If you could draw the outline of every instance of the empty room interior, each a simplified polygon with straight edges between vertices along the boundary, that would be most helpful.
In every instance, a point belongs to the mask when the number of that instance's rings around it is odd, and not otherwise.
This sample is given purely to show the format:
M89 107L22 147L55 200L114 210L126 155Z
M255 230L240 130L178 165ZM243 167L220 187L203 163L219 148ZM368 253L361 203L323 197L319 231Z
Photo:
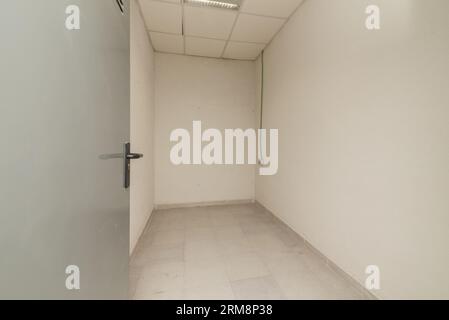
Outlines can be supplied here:
M396 0L216 0L131 0L131 142L134 149L146 155L132 166L131 175L129 298L151 300L392 299L449 299L449 214L449 92L448 88L449 58L448 0Z

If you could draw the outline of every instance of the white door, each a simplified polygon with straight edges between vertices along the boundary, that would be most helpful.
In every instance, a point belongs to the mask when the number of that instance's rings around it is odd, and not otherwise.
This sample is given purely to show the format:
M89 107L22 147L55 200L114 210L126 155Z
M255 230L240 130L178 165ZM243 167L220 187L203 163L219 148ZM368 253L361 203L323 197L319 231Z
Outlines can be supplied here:
M130 130L129 83L129 26L128 1L112 0L15 0L2 2L0 13L0 212L0 298L84 299L99 298L110 299L127 298L129 235L129 192L124 186L125 162L123 158L123 146L129 139ZM71 5L77 5L80 10L80 30L70 30L66 28L67 9ZM123 2L124 14L119 10ZM77 285L79 267L79 291Z

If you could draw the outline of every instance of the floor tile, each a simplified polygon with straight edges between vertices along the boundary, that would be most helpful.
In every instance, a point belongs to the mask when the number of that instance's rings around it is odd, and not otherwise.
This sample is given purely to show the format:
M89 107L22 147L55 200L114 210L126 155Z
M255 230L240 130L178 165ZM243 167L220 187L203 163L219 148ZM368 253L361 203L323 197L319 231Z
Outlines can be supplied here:
M240 223L240 226L245 235L258 234L262 234L275 233L275 229L276 227L274 223L268 222L257 222L253 223Z
M184 256L186 261L192 261L207 259L215 258L220 256L218 245L215 239L209 242L201 241L197 241L187 242L185 245L185 252Z
M227 283L213 284L206 285L204 286L192 287L184 290L184 298L187 300L234 300L235 298L230 283L226 282Z
M138 248L130 262L131 266L144 266L150 263L155 262L184 262L184 245L162 245L160 246L151 246L144 248Z
M255 252L254 251L254 249L248 240L244 238L235 238L237 239L227 240L217 240L219 253L224 256L232 256Z
M130 298L134 297L137 287L138 282L140 278L140 277L133 276L129 276L128 289L128 297Z
M308 267L304 259L300 254L294 252L292 253L281 253L261 256L261 259L264 261L268 268L273 274L278 273L282 274L299 272L304 273L311 273L311 271Z
M232 205L196 208L160 210L154 212L150 223L140 240L130 261L129 280L129 295L135 299L163 300L186 299L192 300L241 299L257 300L272 299L362 299L361 295L348 280L330 268L322 257L306 247L302 238L281 222L256 205Z
M290 247L285 244L277 235L270 233L262 233L258 234L248 234L247 237L249 241L256 251L262 255L269 256L275 256L281 253L292 253L301 251L299 247Z
M212 226L212 222L210 214L206 211L203 211L206 209L202 209L202 211L197 212L191 211L186 213L185 223L185 227L188 228L195 228L210 227Z
M278 273L273 276L279 284L280 287L285 294L287 299L298 300L332 300L338 298L331 286L327 286L310 273L306 274L298 272L294 273Z
M262 260L258 255L253 253L238 255L234 256L230 256L225 259L227 273L230 281L242 280L243 279L261 277L269 275L270 271Z
M135 294L133 298L135 300L182 300L185 298L182 289L174 289L176 290L161 291L154 293L149 294L145 294L139 293L140 294Z
M130 265L129 268L129 276L132 277L136 278L140 278L141 275L143 271L143 266L134 266Z
M272 276L266 276L268 277L254 278L243 280L235 281L231 282L232 287L234 294L238 300L279 300L285 298L279 286L275 280Z
M216 227L215 230L215 236L217 240L223 242L232 240L236 240L247 239L242 230L239 226L222 226L220 227Z
M155 217L153 217L150 226L150 230L173 230L184 229L186 222L186 218L183 213L179 212L163 211Z
M278 225L277 227L273 229L273 233L287 246L292 247L296 246L303 247L305 246L304 240L298 235L291 230L291 229L286 226L280 226Z
M258 210L254 204L243 204L239 205L235 205L229 208L235 213L241 215L245 215L258 213Z
M207 259L191 261L187 261L185 265L185 277L184 288L205 287L215 285L220 285L227 284L228 280L225 266L224 261L220 258L213 258L211 259Z
M171 263L159 263L151 264L143 269L142 275L138 281L135 296L138 299L145 299L145 297L151 298L149 297L158 294L162 294L178 290L184 286L184 263L173 262Z
M152 245L158 246L163 245L176 245L183 244L185 240L185 231L183 230L162 230L154 232L152 239Z
M210 215L231 215L235 213L235 205L223 205L221 206L214 206L208 207Z
M238 226L240 222L236 219L234 215L230 214L222 214L212 213L210 216L211 222L213 227L228 226Z
M202 241L206 242L215 241L215 235L216 233L214 228L210 227L197 227L193 228L190 228L185 230L185 241L188 242Z

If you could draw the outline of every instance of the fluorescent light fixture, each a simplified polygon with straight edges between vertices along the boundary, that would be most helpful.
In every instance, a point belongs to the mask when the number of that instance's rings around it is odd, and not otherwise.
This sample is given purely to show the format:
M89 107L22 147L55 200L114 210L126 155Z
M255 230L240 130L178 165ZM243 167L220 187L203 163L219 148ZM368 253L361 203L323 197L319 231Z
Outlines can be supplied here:
M237 10L240 8L240 4L241 0L184 0L185 3L200 6L202 6L220 8L224 9Z

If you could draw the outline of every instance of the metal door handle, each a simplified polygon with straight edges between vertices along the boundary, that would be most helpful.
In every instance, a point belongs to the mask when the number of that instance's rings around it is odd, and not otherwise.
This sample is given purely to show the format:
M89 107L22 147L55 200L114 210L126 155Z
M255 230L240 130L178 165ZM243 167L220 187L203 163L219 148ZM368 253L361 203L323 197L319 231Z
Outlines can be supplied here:
M124 154L123 152L124 158L124 188L127 189L129 188L130 184L131 164L131 160L139 159L143 158L143 154L131 153L131 144L129 143L125 143L124 146Z
M131 153L127 155L127 158L131 160L138 159L139 159L143 158L143 154Z

